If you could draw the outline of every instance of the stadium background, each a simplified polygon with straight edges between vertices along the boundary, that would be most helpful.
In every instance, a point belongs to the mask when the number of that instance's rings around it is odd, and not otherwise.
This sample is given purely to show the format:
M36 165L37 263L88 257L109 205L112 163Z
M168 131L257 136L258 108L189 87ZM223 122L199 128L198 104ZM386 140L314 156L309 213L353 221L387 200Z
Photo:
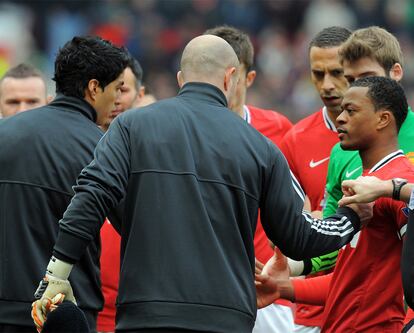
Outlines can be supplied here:
M158 98L172 97L177 91L175 76L181 51L185 43L208 28L223 24L233 25L247 32L252 39L256 50L255 65L258 75L255 83L248 93L248 103L265 108L276 109L295 121L315 111L322 104L309 79L309 66L307 54L307 45L311 37L325 26L340 25L352 29L374 25L382 26L396 35L401 43L405 58L403 83L412 106L414 98L414 0L192 0L52 0L0 2L0 75L9 67L24 61L33 64L46 73L47 78L52 78L54 57L59 47L74 35L96 34L127 47L143 66L145 86ZM53 82L50 81L49 91L53 93Z

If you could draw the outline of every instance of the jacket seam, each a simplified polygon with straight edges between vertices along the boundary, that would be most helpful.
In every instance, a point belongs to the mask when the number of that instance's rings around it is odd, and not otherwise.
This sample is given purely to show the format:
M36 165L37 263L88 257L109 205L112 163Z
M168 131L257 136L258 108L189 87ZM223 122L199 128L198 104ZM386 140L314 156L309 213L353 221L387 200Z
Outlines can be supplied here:
M72 197L73 195L73 193L71 193L57 189L55 189L55 188L43 185L20 181L2 180L0 178L0 184L13 184L27 186L40 188L56 192Z
M198 180L196 181L203 182L214 183L237 189L245 193L245 194L253 199L258 202L259 200L258 198L243 188L237 185L225 182L212 179L204 178L199 177L198 175L192 172L179 172L167 170L147 169L143 170L137 171L131 171L131 174L153 173L155 173L177 175L177 176L182 175L192 176Z
M220 308L224 309L238 312L246 315L252 318L253 318L249 313L241 310L230 307L219 305L215 305L203 303L185 302L174 301L168 300L150 300L146 301L141 301L117 303L117 306L121 306L122 307L136 304L147 303L165 303L176 304L193 305L206 306L214 308Z

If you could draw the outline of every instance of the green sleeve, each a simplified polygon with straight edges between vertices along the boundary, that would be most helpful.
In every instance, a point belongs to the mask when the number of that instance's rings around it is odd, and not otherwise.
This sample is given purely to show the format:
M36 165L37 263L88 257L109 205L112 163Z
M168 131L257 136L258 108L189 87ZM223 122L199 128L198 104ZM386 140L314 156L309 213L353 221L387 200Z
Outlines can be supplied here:
M334 214L335 214L338 206L337 203L343 196L341 185L343 180L348 179L354 179L362 174L362 162L357 151L343 151L338 142L338 144L334 146L331 152L326 183L325 198L325 203L323 211L323 217L325 218ZM304 274L315 273L321 271L326 270L335 266L338 253L338 251L337 251L318 257L316 257L304 262Z

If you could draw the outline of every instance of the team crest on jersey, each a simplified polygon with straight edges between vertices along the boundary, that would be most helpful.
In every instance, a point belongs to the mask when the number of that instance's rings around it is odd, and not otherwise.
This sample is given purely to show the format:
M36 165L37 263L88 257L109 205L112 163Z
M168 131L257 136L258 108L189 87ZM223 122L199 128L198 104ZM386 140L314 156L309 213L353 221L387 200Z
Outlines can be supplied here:
M401 209L404 215L407 217L409 216L409 208L407 207L405 207Z
M406 156L410 161L413 165L414 163L414 152L408 152L406 155Z

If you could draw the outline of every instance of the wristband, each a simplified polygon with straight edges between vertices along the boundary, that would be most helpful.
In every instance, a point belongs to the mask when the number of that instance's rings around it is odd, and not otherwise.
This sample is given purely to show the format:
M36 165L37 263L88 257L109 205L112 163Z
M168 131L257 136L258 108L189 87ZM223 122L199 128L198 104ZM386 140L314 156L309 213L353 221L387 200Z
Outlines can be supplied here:
M67 280L69 276L72 269L73 265L56 258L56 257L52 256L50 260L46 270L46 274L50 275L57 278L64 280Z
M406 183L407 185L407 180L402 178L393 178L392 181L393 187L392 198L395 200L400 200L400 195L401 189Z
M288 264L290 272L290 276L296 277L297 276L303 275L304 266L304 262L302 261L296 261L289 258L288 259Z

